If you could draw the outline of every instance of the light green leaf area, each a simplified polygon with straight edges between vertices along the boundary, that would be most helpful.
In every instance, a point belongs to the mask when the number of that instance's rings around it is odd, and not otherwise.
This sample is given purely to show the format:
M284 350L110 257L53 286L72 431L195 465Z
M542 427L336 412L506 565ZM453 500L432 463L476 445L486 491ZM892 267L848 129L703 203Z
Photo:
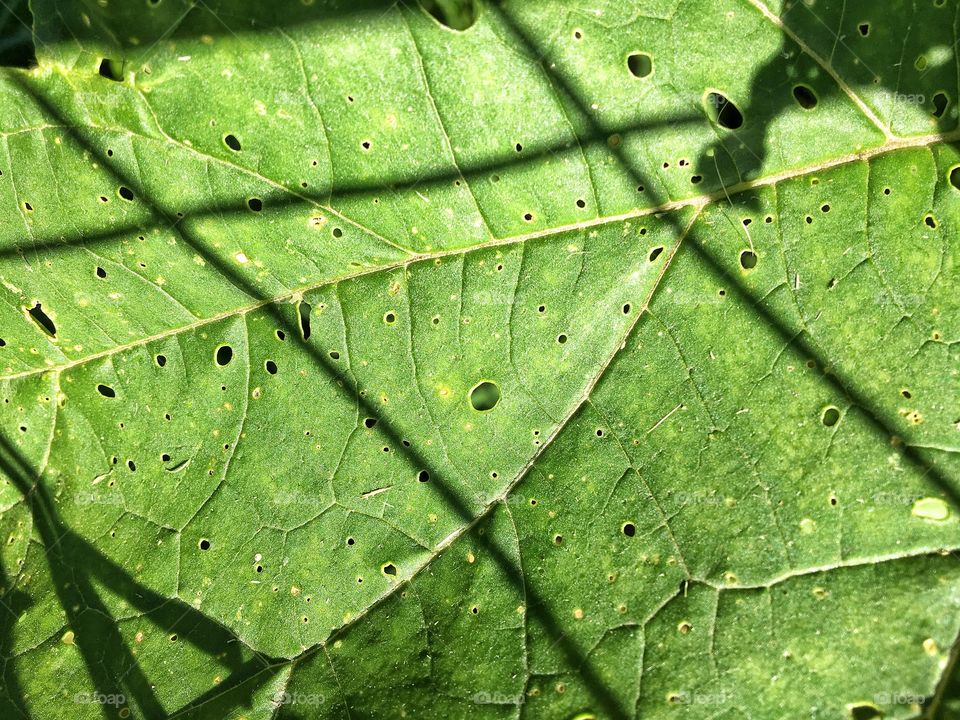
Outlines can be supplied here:
M574 2L237 2L32 0L37 68L0 72L0 605L0 717L37 718L949 718L960 696L952 677L960 625L960 339L957 2L653 0Z

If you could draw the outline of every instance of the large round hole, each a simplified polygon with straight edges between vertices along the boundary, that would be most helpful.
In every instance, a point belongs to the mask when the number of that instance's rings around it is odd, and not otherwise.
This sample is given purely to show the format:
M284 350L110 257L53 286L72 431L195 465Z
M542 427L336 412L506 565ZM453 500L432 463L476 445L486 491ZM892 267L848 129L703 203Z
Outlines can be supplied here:
M474 387L470 392L469 398L472 406L475 410L482 412L491 410L499 403L501 396L500 389L495 383L488 381L483 381Z
M231 362L233 355L232 347L228 345L223 345L216 349L215 358L217 365L222 366L226 366Z
M651 56L645 53L637 52L629 55L627 62L628 68L635 77L644 78L650 75L653 70L653 65Z
M740 263L742 268L746 270L750 270L755 268L757 264L758 258L757 254L751 250L744 250L740 255Z

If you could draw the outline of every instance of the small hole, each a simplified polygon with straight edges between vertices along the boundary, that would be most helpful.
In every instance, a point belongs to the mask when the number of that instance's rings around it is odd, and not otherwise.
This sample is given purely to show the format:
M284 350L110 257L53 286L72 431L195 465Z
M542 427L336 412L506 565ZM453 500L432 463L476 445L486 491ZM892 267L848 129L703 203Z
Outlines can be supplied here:
M870 32L870 23L862 23L858 25L858 30L861 36L865 37L869 36Z
M635 77L642 78L648 77L653 72L653 65L651 56L649 54L637 52L628 56L627 62L628 68Z
M564 344L568 341L568 336L565 334L559 334L557 338L557 342L560 344Z
M395 565L391 563L386 563L388 564L383 565L381 569L384 575L392 577L397 577L397 569Z
M329 357L334 360L339 360L340 358L340 353L336 351L330 351L329 353Z
M933 97L934 110L933 111L933 116L939 119L943 117L949 104L949 97L943 92L937 92Z
M257 198L250 198L248 201L248 206L251 211L256 212L261 212L263 204L261 199Z
M483 381L475 386L470 392L469 399L472 406L475 410L482 412L490 411L499 403L501 396L500 389L495 383L488 381Z
M118 190L120 197L128 201L132 201L135 197L133 192L128 188L124 186L120 186Z
M693 175L689 181L693 184L698 184L702 182L703 178L701 175Z
M840 412L836 407L830 406L823 411L821 418L823 425L827 427L833 427L840 421Z
M103 384L98 384L97 387L98 392L105 397L110 398L115 398L116 396L115 390L111 387L107 385Z
M889 195L891 194L891 190L888 186L886 189L885 187L883 191L884 195Z
M585 208L586 206L586 202L582 199L578 199L576 202L576 206L581 209Z
M630 537L634 537L636 533L636 527L633 523L627 522L622 527L622 531L625 536Z
M343 232L341 228L337 227L336 227L332 229L332 234L334 238L340 238L343 236Z
M803 108L808 110L816 107L819 100L811 88L805 85L798 85L793 88L793 95L798 104Z
M384 315L383 319L386 324L391 325L395 323L397 319L396 315L393 311L389 311Z
M526 222L529 222L533 220L533 215L530 213L525 213L523 217Z
M664 247L660 246L659 247L653 248L649 256L649 262L654 262L660 256L664 249Z
M346 540L346 544L349 546L353 546L355 543L355 539L352 537L347 537Z
M311 305L305 301L301 301L298 305L298 315L302 336L304 340L309 339L311 332L310 317L311 309Z
M215 358L216 364L222 367L227 365L231 362L233 355L232 347L228 345L223 345L216 349Z
M375 418L369 417L364 420L364 425L367 429L371 429L375 427L377 423L377 419Z
M164 462L168 462L171 458L169 454L165 453L164 452L161 456L161 461Z
M516 152L520 153L521 151L522 153L523 148L522 144L518 143L516 143L515 148Z
M28 309L28 313L31 318L38 326L41 330L51 337L56 337L56 327L52 320L43 310L39 302L33 307Z
M95 271L98 278L106 278L107 274L104 268L98 266Z
M200 550L205 551L209 549L211 545L210 541L206 538L202 538L199 542L199 546Z
M161 368L165 366L167 362L167 357L159 353L155 358L156 364Z
M365 140L361 142L361 146L365 151L369 151L371 147L371 143L369 140Z
M118 82L122 80L122 64L107 58L102 58L98 71L101 76L110 80Z
M924 221L927 226L933 229L937 228L937 224L935 218L929 214L925 216Z
M232 134L228 134L222 139L228 148L236 152L242 151L241 145L238 139Z
M722 94L715 92L709 92L705 98L705 104L708 115L712 121L724 128L734 130L741 128L745 122L742 114L735 104Z
M272 360L267 360L265 363L265 368L268 373L272 375L277 374L278 370L277 364Z
M748 250L744 250L740 255L740 263L742 268L746 270L754 269L757 265L758 257L755 252Z
M136 466L135 462L131 459L128 459L127 464L127 466L130 472L136 472Z
M901 393L904 398L909 399L912 397L912 393L907 389L903 389L902 391L901 389Z
M625 315L629 314L631 309L631 305L629 303L622 305L622 311Z
M417 480L422 483L428 482L430 478L429 471L423 470L418 473Z
M284 331L280 329L277 329L275 334L276 334L277 339L281 341L285 341L286 336Z

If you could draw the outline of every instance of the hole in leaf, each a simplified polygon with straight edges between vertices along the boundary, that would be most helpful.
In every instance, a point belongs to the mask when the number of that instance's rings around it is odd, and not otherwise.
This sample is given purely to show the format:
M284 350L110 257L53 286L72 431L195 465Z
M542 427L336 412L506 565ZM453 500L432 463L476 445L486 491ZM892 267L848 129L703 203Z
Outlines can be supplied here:
M215 358L216 364L222 367L228 365L231 361L233 357L233 351L231 346L227 345L219 346L215 353Z
M568 336L565 334L559 334L557 338L557 342L560 344L564 344L568 341Z
M851 720L875 720L883 717L883 713L875 705L865 703L852 706L849 709Z
M740 263L742 268L746 270L750 270L756 267L758 260L756 253L750 250L744 250L740 255Z
M392 563L387 563L381 567L382 574L392 577L397 577L397 570L396 566Z
M653 248L650 253L649 258L649 262L654 262L660 255L663 251L665 247L659 246L660 247Z
M98 71L101 76L110 80L117 82L122 81L122 63L107 58L103 58L100 63Z
M793 90L793 95L798 104L805 109L812 109L816 107L818 103L818 99L816 95L810 87L801 84L794 87Z
M628 68L635 77L642 78L648 77L653 72L653 65L651 56L647 53L637 52L628 56L627 62Z
M278 367L276 363L272 360L267 360L265 363L265 369L269 374L274 375L278 373Z
M369 417L364 420L364 425L367 429L371 429L376 426L377 422L376 418Z
M625 536L630 537L634 537L636 533L636 527L633 523L627 522L622 527L622 531Z
M470 392L469 398L472 406L476 411L485 412L491 410L497 405L501 397L500 389L495 383L488 381L483 381L475 386Z
M310 321L311 305L305 301L301 301L298 305L298 314L301 331L303 339L305 340L309 339L311 332Z
M107 385L103 384L98 384L97 387L98 392L105 397L110 398L115 398L116 394L113 388Z
M840 421L840 412L837 407L829 406L823 412L821 418L823 425L827 427L833 427Z
M128 187L122 186L118 188L118 193L123 200L132 201L135 196L133 192Z
M386 324L391 325L395 323L397 319L396 315L393 311L389 311L384 315L383 319Z
M421 6L436 20L441 24L453 30L462 31L469 29L476 22L477 12L475 0L419 0Z
M734 130L741 128L745 122L742 114L735 104L722 94L715 92L709 92L706 96L704 101L708 116L712 121L724 128Z
M198 544L200 550L205 551L209 549L211 545L210 541L205 538L201 538Z
M233 151L238 152L242 150L241 144L237 138L232 134L227 134L223 139L226 146Z
M861 36L865 37L869 36L870 32L870 23L865 23L858 24L858 30Z
M56 326L52 320L43 310L39 301L35 306L28 309L28 313L31 318L38 326L41 330L49 336L55 338L56 336Z
M417 480L422 483L428 482L430 478L429 471L423 470L418 473Z
M248 206L251 211L256 212L261 212L263 204L261 199L257 198L250 198L248 201Z
M98 266L95 271L97 277L102 278L106 278L107 274L104 268Z
M161 368L165 366L167 362L167 357L159 353L155 358L156 364Z
M949 181L952 186L956 189L960 190L960 166L956 166L950 170L949 177Z
M932 115L938 119L943 117L949 104L949 97L942 91L936 93L933 97L934 109Z

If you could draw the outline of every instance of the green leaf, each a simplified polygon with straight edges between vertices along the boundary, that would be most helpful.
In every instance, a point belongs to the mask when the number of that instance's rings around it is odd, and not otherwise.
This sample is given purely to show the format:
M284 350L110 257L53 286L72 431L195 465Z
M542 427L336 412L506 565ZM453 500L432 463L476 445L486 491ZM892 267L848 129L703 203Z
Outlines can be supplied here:
M36 67L0 72L0 512L0 713L4 717L342 718L949 717L956 707L955 668L960 627L960 294L957 279L960 194L954 0L877 8L874 3L640 0L629 2L230 2L33 0Z

